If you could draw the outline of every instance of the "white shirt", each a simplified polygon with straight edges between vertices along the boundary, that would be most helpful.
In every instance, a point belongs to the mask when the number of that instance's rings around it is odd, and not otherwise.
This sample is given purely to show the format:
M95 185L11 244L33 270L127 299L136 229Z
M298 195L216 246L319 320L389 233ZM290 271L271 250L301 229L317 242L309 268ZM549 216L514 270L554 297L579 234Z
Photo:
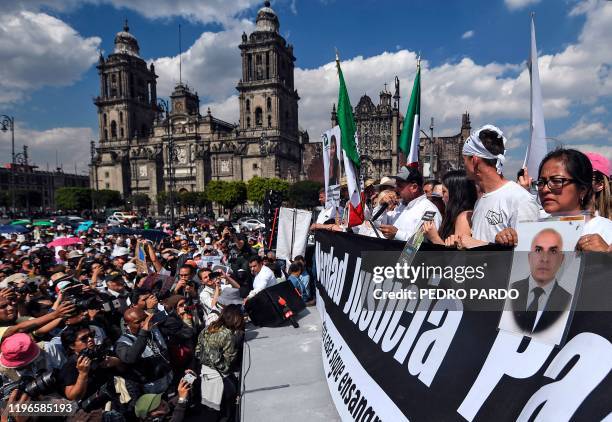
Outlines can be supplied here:
M424 194L406 204L402 204L397 207L391 219L394 226L398 228L394 238L396 240L406 241L415 234L421 223L422 218L426 211L431 211L435 213L433 220L436 228L439 228L442 218L437 207L432 202L428 200L425 194Z
M612 244L612 221L604 217L598 216L592 218L584 224L582 235L591 234L599 234L604 240L608 245Z
M535 294L533 291L534 288L539 287L543 288L543 293L538 297L537 313L532 330L536 327L539 320L544 310L553 288L556 283L556 279L548 283L543 287L538 284L530 274L528 282L527 310L535 298Z
M316 221L317 224L323 224L330 219L331 219L335 217L334 209L335 208L332 207L328 208L324 208L319 214Z
M253 290L249 293L248 298L254 297L257 293L266 288L275 285L277 281L272 270L265 265L262 265L261 269L254 279L253 284Z
M510 227L515 228L518 221L536 221L539 217L539 207L534 197L525 189L513 181L509 181L494 191L483 194L478 200L475 205L472 217L472 237L490 243L494 243L496 234L503 230Z

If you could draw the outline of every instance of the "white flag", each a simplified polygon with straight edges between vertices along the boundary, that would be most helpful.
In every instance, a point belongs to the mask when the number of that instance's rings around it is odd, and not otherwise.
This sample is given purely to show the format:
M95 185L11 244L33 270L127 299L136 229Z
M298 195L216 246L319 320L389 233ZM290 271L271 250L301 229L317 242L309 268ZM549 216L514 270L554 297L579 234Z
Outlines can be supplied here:
M547 153L547 147L543 109L543 105L539 74L534 22L532 13L531 20L531 48L530 57L528 61L528 66L530 73L530 83L531 87L530 96L531 101L530 124L530 142L527 148L525 159L523 167L527 167L529 175L535 180L538 176L537 172L539 165Z

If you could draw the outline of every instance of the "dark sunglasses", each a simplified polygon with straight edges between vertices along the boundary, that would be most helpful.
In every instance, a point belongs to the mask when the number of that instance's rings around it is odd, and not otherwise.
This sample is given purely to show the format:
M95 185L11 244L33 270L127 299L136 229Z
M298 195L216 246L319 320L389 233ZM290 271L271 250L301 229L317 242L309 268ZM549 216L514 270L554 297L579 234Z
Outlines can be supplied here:
M90 339L94 339L95 338L95 334L92 332L89 333L89 334L79 337L77 340L84 343L85 342Z

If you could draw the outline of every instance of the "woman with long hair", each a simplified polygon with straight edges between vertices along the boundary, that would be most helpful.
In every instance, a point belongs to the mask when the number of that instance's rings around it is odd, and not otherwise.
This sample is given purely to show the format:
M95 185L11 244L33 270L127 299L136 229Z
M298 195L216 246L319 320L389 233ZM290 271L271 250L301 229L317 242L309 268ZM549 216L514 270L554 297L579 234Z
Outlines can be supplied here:
M445 212L439 230L436 230L435 225L431 222L424 222L424 228L425 236L433 243L444 245L445 244L454 245L454 236L465 235L471 235L471 216L474 205L477 199L477 193L475 184L472 180L468 179L465 170L454 170L445 174L442 180L442 198L445 204Z
M240 345L244 327L244 319L238 305L227 305L221 312L218 319L210 324L207 328L200 333L196 350L196 354L202 366L201 372L202 386L202 403L210 409L214 415L211 419L223 417L227 420L234 420L238 381L233 372L240 357Z
M600 154L588 152L585 153L592 165L593 169L593 196L592 207L595 214L602 217L610 219L612 215L612 197L610 189L610 181L609 177L610 171L610 164L608 159Z

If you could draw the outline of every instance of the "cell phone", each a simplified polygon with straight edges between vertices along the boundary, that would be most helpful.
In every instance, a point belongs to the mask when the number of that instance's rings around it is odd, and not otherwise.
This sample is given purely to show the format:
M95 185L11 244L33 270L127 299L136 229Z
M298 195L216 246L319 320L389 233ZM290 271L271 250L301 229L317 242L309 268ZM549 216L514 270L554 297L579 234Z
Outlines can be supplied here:
M189 372L187 373L186 373L182 379L184 381L190 385L193 385L194 382L197 378L197 376Z

